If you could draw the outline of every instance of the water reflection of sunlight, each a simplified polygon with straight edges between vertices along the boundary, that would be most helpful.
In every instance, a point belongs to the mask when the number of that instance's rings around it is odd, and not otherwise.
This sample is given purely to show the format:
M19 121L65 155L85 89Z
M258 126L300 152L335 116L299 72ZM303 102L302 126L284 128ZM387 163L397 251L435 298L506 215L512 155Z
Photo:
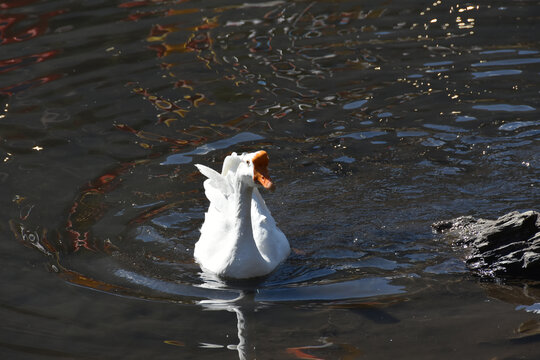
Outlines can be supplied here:
M212 151L232 147L230 146L244 142L259 140L263 139L263 137L259 135L253 133L247 132L242 132L231 137L231 138L219 140L212 143L208 143L204 144L189 152L169 155L165 161L160 164L165 165L169 165L174 164L174 165L191 163L193 155L204 155Z

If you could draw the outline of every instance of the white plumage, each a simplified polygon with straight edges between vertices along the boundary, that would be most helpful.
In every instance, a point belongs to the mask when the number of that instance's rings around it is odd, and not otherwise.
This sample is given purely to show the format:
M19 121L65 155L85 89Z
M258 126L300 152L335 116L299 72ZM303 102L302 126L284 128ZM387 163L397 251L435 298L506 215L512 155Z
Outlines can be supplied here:
M195 246L194 257L203 269L226 278L243 279L264 276L274 270L290 254L290 247L287 238L277 226L257 187L258 183L268 189L273 189L274 185L268 175L268 157L265 151L239 155L233 153L225 158L221 174L210 168L200 164L196 165L200 172L208 178L204 183L205 193L210 202L201 231L200 239Z

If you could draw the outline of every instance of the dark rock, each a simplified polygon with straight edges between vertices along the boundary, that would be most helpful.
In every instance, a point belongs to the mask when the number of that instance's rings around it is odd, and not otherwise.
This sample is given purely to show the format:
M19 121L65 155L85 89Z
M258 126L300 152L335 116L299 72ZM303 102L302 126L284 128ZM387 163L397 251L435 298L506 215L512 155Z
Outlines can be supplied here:
M467 250L466 263L469 269L483 276L510 277L515 277L531 279L540 279L540 213L533 211L522 212L524 213L514 212L509 213L495 220L477 219L469 216L461 217L451 220L443 221L433 224L434 231L442 233L457 246L461 246Z

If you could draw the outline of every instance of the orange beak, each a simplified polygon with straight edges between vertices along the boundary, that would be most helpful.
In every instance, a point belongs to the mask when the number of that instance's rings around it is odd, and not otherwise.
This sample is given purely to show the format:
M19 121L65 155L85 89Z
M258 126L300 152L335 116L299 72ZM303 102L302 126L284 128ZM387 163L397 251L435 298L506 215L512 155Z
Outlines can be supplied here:
M268 167L269 159L267 153L264 151L260 151L255 154L252 160L254 167L254 181L259 183L265 188L272 191L276 188L270 177L268 173Z

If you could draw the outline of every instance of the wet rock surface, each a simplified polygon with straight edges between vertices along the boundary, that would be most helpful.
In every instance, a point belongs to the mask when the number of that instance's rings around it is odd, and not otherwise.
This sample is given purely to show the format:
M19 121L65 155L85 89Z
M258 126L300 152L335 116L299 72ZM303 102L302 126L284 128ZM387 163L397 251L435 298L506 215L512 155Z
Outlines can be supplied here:
M511 277L531 279L540 279L540 213L533 211L521 212L512 212L502 216L495 220L479 219L469 216L465 216L450 220L438 222L432 225L435 232L442 233L456 246L461 246L467 250L466 263L469 269L482 276L497 277Z

